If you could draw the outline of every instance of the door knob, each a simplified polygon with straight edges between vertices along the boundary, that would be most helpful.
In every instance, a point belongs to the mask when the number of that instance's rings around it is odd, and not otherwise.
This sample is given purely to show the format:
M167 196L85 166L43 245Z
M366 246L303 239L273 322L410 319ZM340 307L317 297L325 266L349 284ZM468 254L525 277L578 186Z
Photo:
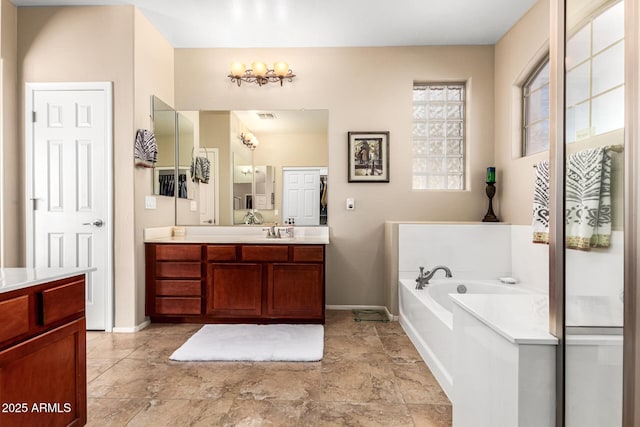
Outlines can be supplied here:
M99 219L92 222L84 223L81 225L90 225L100 228L98 227L102 227L104 224L103 220Z

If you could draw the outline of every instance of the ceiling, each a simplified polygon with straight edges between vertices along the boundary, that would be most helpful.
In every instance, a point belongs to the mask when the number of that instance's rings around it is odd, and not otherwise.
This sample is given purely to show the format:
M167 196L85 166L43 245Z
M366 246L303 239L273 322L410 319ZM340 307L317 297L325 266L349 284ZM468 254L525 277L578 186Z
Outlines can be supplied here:
M321 47L368 46L463 45L494 44L537 0L256 0L10 0L18 6L115 5L135 5L175 48Z

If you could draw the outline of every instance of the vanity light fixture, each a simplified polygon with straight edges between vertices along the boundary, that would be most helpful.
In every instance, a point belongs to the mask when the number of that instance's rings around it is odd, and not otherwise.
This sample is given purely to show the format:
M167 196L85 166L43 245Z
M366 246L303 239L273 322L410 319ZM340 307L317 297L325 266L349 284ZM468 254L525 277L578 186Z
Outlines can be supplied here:
M252 169L251 166L245 166L241 169L241 173L246 176L247 175L252 173Z
M243 144L249 148L252 152L259 145L259 141L258 140L252 133L248 132L244 133L240 133L239 138Z
M269 83L280 82L281 87L286 78L290 83L295 76L289 66L286 62L275 62L273 69L269 69L265 63L261 62L252 62L252 69L246 69L245 64L235 62L231 64L231 72L228 76L232 82L236 82L239 87L242 81L249 83L256 83L260 86Z

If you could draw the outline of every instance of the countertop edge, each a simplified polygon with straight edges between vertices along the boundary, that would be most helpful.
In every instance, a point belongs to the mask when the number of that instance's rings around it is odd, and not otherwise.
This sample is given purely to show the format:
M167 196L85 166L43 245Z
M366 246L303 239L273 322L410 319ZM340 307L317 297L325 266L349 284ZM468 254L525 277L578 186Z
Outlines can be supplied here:
M549 333L538 331L532 329L531 332L520 337L516 337L509 333L505 328L493 321L480 310L464 300L464 296L456 295L450 295L452 301L459 307L511 343L521 345L558 345L558 339Z
M270 245L274 244L283 245L317 245L319 244L326 245L330 244L329 239L324 237L314 237L274 238L270 239L263 237L255 237L247 236L243 237L235 236L206 236L200 235L198 236L182 237L178 236L147 239L143 242L148 243L172 243L215 244L259 244Z
M89 273L98 269L95 267L83 267L79 268L4 268L0 269L0 294L35 286L45 283L64 279Z

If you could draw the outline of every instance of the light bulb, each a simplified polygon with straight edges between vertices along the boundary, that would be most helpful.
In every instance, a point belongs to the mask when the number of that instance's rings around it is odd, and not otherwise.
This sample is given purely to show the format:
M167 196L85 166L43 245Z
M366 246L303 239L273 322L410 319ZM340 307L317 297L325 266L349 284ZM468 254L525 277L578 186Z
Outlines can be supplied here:
M285 77L289 72L289 67L288 63L284 62L277 62L275 63L274 64L274 71L277 77Z
M266 75L267 71L267 67L265 63L261 62L254 62L252 65L252 73L257 76L259 77L263 77Z
M231 75L235 77L239 77L243 75L244 74L246 70L246 66L243 64L239 62L233 62L231 65Z

